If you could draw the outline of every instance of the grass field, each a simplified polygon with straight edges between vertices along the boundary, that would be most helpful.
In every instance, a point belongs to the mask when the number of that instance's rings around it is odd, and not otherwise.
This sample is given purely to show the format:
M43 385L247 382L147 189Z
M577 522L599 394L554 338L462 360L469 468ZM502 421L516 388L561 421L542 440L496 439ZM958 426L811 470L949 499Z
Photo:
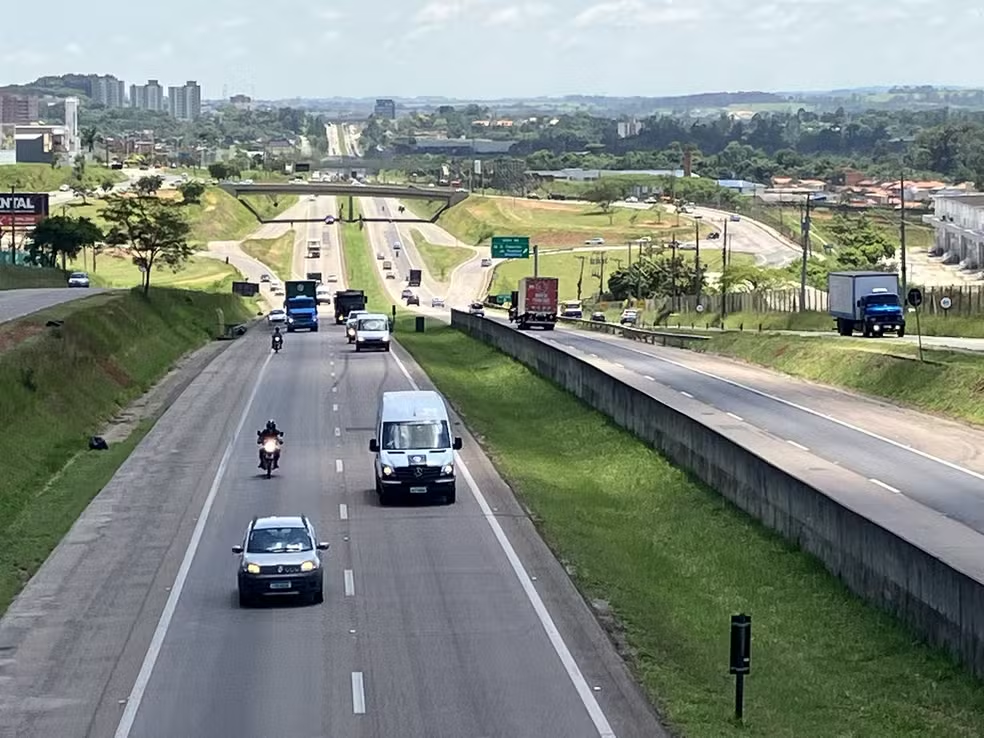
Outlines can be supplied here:
M441 215L438 224L466 243L477 245L486 242L494 235L525 235L544 249L584 245L585 240L601 236L612 246L645 236L651 237L655 241L677 239L683 241L694 240L694 226L692 221L683 219L679 228L675 226L677 216L653 210L613 209L611 217L596 206L500 197L472 196ZM431 217L440 204L407 199L403 204L421 217ZM700 224L702 238L713 229L704 224Z
M12 186L22 192L51 192L56 190L63 184L69 183L74 175L71 165L52 168L49 164L13 164L0 167L0 191L9 192ZM105 168L91 162L86 164L86 173L98 187L103 181L121 182L127 179L121 172Z
M584 273L582 283L582 298L598 293L600 277L591 275L597 274L599 266L590 264L591 251L541 254L539 258L539 275L559 277L560 300L575 299L577 295L577 284L581 270L581 259L584 258ZM496 266L492 286L492 293L505 293L515 289L519 279L533 274L533 257L527 260L510 260ZM627 250L607 250L603 252L607 257L604 275L606 279L619 268L619 261L623 267L628 263ZM702 252L701 261L710 272L719 271L721 267L721 255L718 251ZM747 254L732 254L734 263L754 263L754 257ZM681 251L683 258L693 261L693 252Z
M0 611L4 610L15 594L40 565L83 508L126 455L122 445L95 459L85 452L87 439L123 406L150 388L181 355L211 340L216 329L216 308L223 308L227 321L245 320L252 314L248 303L231 294L218 295L197 291L154 289L148 299L133 291L119 295L99 295L62 305L0 325L0 417L18 432L0 438L0 453L18 462L7 464L0 490L0 538L8 542L0 552ZM54 487L39 495L49 481L77 457ZM55 330L44 327L51 318L65 321Z
M218 292L231 290L231 283L239 274L234 268L220 261L205 257L191 257L178 272L174 272L166 267L162 270L155 269L151 276L151 287L166 287L178 289L201 290ZM97 257L95 271L90 261L77 260L68 264L69 270L88 270L93 286L123 288L138 286L141 282L141 274L128 255L121 252L101 252Z
M648 693L682 734L692 737L830 738L848 736L978 736L984 721L984 689L939 652L921 645L894 620L857 600L812 558L797 551L641 443L563 391L488 346L432 321L426 333L413 333L408 318L396 334L458 410L524 504L529 507L545 540L570 569L586 598L608 601L625 630L635 669ZM746 683L746 719L743 727L732 722L734 680L727 673L729 615L750 612L756 624L752 674Z
M295 231L291 230L279 237L271 239L248 239L243 241L241 245L244 252L268 266L274 274L282 280L290 279L293 274L292 270L295 240Z
M883 353L887 347L879 341L861 339L836 341L819 338L770 334L727 333L715 335L701 347L708 352L735 358L789 374L887 399L897 404L973 423L984 424L984 397L981 392L984 381L984 355L940 350L924 350L925 363L917 362L917 347L909 344L893 343L890 354Z
M764 330L822 331L828 333L833 333L833 319L827 313L812 311L799 312L737 313L727 316L725 327L736 329L742 324L745 330L758 330L759 325ZM929 336L952 336L972 338L984 338L984 320L978 317L962 316L947 317L939 315L922 315L919 322L922 334ZM910 335L916 335L916 321L913 313L907 313L906 333ZM681 321L689 325L690 316L681 317ZM670 321L672 325L675 318Z
M44 269L22 266L0 265L0 290L49 287L66 287L66 277L62 271L57 269Z
M385 289L374 262L374 255L370 247L367 231L359 228L359 224L342 221L341 226L341 238L346 276L346 284L349 289L361 289L366 293L368 309L389 313L394 302ZM355 201L354 217L358 217L359 211L358 202Z
M444 283L448 282L454 269L475 256L474 250L457 246L443 246L429 243L418 230L412 228L411 233L415 245L431 277L440 282Z

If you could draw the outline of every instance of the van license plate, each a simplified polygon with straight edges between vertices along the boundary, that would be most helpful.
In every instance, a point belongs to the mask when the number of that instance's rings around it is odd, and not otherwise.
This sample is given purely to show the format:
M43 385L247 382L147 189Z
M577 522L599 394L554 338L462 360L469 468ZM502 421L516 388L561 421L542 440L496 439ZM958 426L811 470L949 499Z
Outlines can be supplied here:
M427 487L410 487L410 494L427 494Z
M291 582L287 581L285 582L270 582L270 589L291 589Z

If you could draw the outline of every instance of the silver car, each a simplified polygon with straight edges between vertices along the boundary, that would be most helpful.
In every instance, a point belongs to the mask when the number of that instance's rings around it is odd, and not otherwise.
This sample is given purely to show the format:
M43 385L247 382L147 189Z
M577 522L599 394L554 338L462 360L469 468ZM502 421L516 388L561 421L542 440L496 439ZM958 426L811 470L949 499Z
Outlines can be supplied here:
M316 604L324 601L324 581L321 551L329 549L329 544L318 540L312 524L306 516L253 517L246 531L242 545L232 546L232 552L239 555L238 580L239 607L248 607L259 599L274 596L300 597Z
M433 297L431 301L431 308L441 308L445 307L445 302L444 298L438 297Z
M88 288L90 285L90 281L86 272L72 272L68 279L68 287L83 288Z

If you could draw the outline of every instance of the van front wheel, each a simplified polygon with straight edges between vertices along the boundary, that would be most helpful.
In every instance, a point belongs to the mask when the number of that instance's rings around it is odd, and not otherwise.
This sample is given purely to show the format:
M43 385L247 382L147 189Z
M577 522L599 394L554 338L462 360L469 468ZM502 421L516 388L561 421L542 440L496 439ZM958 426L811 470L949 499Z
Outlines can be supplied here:
M455 504L456 500L456 488L452 485L445 497L446 504L450 505Z

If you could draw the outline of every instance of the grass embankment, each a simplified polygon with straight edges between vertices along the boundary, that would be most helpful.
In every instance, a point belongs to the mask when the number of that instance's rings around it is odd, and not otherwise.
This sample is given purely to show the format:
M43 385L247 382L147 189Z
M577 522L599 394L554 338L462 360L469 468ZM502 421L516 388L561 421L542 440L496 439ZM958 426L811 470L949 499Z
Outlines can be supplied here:
M417 229L411 229L411 236L428 272L433 279L443 283L448 282L454 269L475 256L475 252L468 248L457 246L445 246L433 244L427 241Z
M158 289L152 290L149 300L134 291L121 295L98 295L0 325L0 417L17 432L0 437L0 454L7 460L0 492L0 538L7 543L0 549L0 609L1 613L124 459L134 439L103 453L87 452L86 441L122 407L152 386L180 356L210 341L217 328L216 308L223 309L226 323L249 318L249 304L233 295ZM59 329L45 328L45 322L54 318L65 321Z
M597 294L599 286L598 266L590 263L594 253L589 251L554 253L547 252L539 254L539 275L559 277L559 296L561 300L577 298L577 283L581 274L583 260L582 296ZM498 264L495 268L492 286L492 293L505 293L515 289L519 279L533 274L534 264L532 257L527 260L512 260ZM628 264L627 249L601 251L607 258L604 274L606 280L614 272ZM702 253L701 263L709 272L720 271L722 262L720 253L711 252L706 254ZM753 263L755 258L747 254L733 254L734 264ZM694 262L694 252L680 252L685 260ZM633 249L635 259L638 251Z
M0 265L0 290L52 287L67 287L67 276L59 269L46 269L22 266Z
M359 224L342 221L340 225L341 230L340 234L346 275L346 288L351 289L361 289L366 293L368 309L389 313L395 303L383 285L382 280L374 263L374 255L370 246L368 235L366 229L360 229ZM358 218L359 212L358 200L354 200L354 210L353 217Z
M532 243L544 249L584 246L584 240L602 236L608 244L615 245L648 236L655 242L677 239L683 242L694 240L694 223L685 218L676 227L676 217L658 209L642 210L615 207L610 214L603 213L598 206L502 197L484 197L471 194L466 200L444 212L436 223L464 242L475 245L486 244L493 235L527 235ZM416 200L407 200L402 203L420 217L430 218L440 207L439 203ZM715 228L701 222L700 228L702 239Z
M239 272L232 267L220 261L205 257L192 257L176 272L166 267L153 270L151 277L151 286L219 292L231 290L231 282L239 278ZM132 258L123 251L110 250L101 252L96 258L94 269L91 260L91 255L68 263L69 270L87 270L92 286L122 288L138 286L142 280L141 272L132 262Z
M629 435L551 383L478 341L431 321L426 333L415 334L405 318L396 334L484 442L498 468L533 514L546 541L575 571L575 580L587 598L607 600L625 628L636 673L672 722L688 736L838 737L843 736L978 736L984 721L984 694L979 683L937 651L922 645L893 619L856 599L813 558L798 552ZM727 669L730 614L751 613L756 625L752 674L746 683L746 720L741 728L732 722L734 685Z
M47 164L21 164L0 166L0 191L9 192L12 186L21 192L55 192L61 185L70 183L73 178L73 168L69 166L52 167ZM86 175L93 183L93 187L98 187L105 181L122 182L127 178L121 172L103 167L89 161L86 165Z
M735 358L811 380L884 398L905 406L984 425L984 355L956 351L924 350L925 363L917 360L918 348L911 344L894 343L889 347L876 339L836 340L800 336L725 333L715 335L701 347L708 352Z
M815 311L799 312L737 313L727 316L724 327L736 329L743 325L745 331L756 330L761 325L763 330L819 331L834 333L834 320L828 313ZM955 336L973 338L984 338L984 321L980 317L928 315L919 316L922 335L933 336ZM714 326L720 322L714 315L708 317L689 315L680 317L681 323L689 326L688 320L703 325L709 318ZM916 321L914 313L906 313L906 332L910 335L916 335ZM675 317L669 323L674 323Z
M292 269L295 243L295 233L292 229L277 238L267 239L248 239L243 241L241 245L244 252L268 266L274 274L282 280L288 280L292 278L293 273Z

